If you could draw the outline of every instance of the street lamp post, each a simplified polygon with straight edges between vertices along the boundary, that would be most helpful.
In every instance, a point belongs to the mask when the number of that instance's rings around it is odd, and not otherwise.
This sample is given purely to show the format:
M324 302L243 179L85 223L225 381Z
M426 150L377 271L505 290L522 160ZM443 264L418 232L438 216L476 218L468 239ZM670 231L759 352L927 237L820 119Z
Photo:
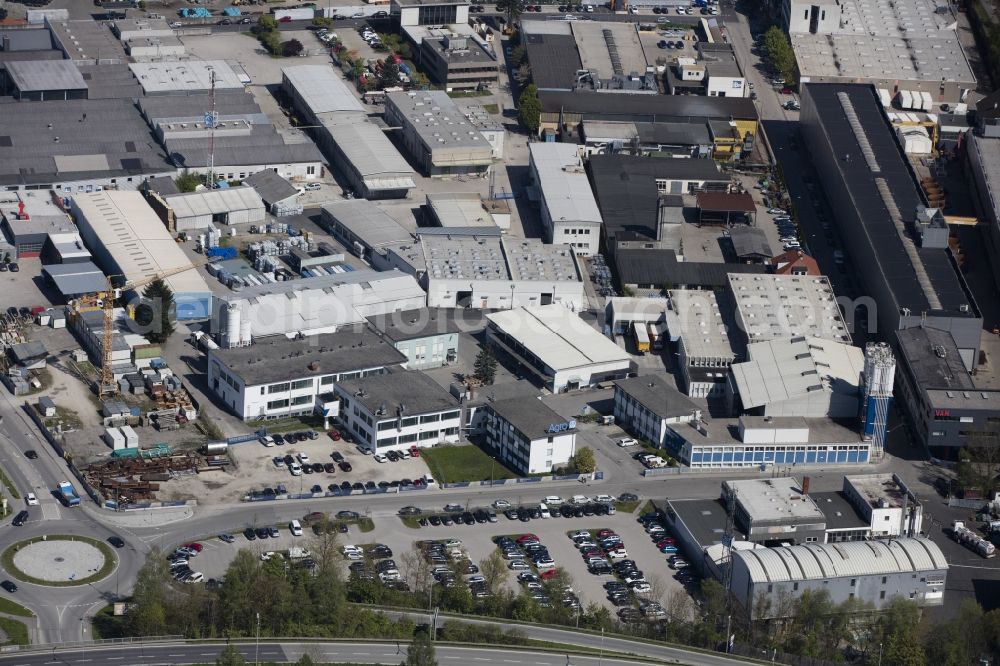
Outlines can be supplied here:
M259 666L259 649L260 627L260 615L258 611L256 614L256 629L255 652L255 666Z
M878 665L879 666L881 666L882 656L883 643L881 641L879 644Z
M599 659L598 666L601 666L603 659L603 655L605 635L605 631L602 626L601 633L601 642L599 654Z

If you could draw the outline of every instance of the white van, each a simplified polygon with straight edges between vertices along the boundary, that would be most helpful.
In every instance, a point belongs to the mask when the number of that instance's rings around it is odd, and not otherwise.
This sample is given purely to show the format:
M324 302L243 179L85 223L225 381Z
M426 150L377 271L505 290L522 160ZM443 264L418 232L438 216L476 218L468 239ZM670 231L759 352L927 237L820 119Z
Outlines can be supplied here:
M289 524L289 530L293 536L302 536L303 532L300 522L297 520L292 520Z
M548 507L545 503L540 503L539 508L541 518L546 519L550 518L551 514Z

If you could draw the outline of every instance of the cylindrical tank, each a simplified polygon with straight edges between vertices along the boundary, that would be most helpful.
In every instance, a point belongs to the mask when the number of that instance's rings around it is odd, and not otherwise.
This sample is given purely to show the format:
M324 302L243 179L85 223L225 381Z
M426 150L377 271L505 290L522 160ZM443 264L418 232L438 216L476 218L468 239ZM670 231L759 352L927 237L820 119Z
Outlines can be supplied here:
M251 322L249 318L248 319L242 320L240 326L240 345L247 346L251 344Z
M239 305L235 303L228 303L226 313L226 326L224 332L224 346L229 347L240 345L241 315Z

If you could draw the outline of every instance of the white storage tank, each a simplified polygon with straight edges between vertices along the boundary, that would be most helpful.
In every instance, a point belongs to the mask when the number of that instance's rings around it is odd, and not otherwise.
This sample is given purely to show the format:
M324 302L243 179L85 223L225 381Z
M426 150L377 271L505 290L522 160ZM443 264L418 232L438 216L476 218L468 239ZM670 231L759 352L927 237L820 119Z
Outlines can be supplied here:
M238 346L240 341L241 321L241 315L239 303L230 303L227 305L226 318L226 326L223 332L224 338L223 337L224 347L231 347Z
M129 448L138 448L139 444L137 434L132 427L128 425L120 426L120 431L124 438L126 447Z
M249 346L251 343L252 328L250 319L246 319L241 322L240 331L240 343L244 346Z

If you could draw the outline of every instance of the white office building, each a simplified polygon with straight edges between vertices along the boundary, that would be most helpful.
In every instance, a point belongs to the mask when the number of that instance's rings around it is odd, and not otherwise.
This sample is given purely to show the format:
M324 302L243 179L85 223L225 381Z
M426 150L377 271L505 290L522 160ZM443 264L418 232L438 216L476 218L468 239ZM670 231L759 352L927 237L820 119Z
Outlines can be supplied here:
M337 382L353 378L374 376L405 362L406 357L368 327L358 327L302 339L289 339L283 336L276 336L250 346L208 350L207 379L209 387L231 412L245 420L312 414L318 403L329 404L330 400L321 396L332 393Z
M506 466L523 474L538 474L551 473L554 469L568 464L576 451L576 424L574 420L567 421L536 397L526 396L487 403L487 442Z
M340 420L355 437L360 445L377 454L390 450L407 450L414 446L423 448L445 443L455 443L460 439L461 409L458 400L426 375L417 371L402 371L338 382L335 393L340 405Z
M663 446L666 440L669 426L685 423L694 423L701 420L702 408L684 395L674 386L672 378L659 375L645 375L614 381L614 411L615 423L637 438L648 440L656 446Z
M574 247L577 254L589 256L599 251L600 232L603 221L587 176L576 144L558 143L531 143L530 147L530 172L538 192L542 219L547 242L568 244Z

